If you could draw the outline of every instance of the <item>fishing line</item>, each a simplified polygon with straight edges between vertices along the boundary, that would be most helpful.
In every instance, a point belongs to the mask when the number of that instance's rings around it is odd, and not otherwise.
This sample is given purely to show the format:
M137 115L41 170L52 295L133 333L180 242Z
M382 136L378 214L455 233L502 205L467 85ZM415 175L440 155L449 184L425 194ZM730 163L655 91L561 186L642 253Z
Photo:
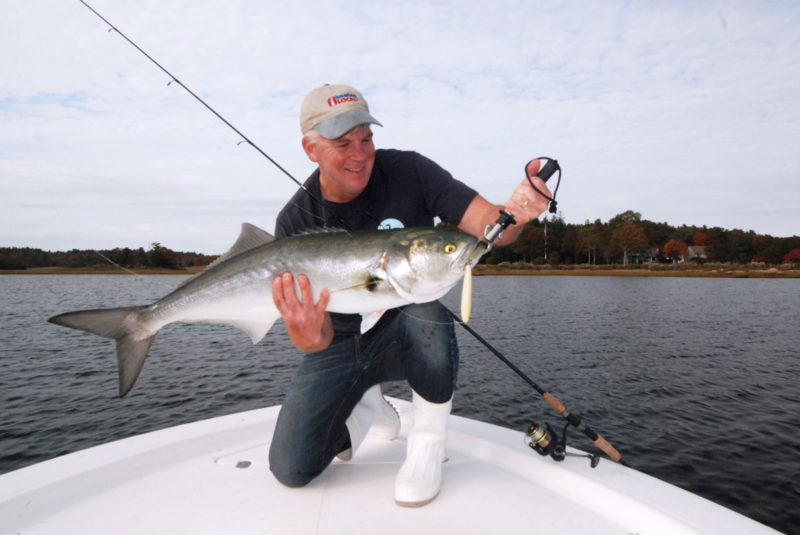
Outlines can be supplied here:
M298 180L287 170L226 119L204 100L183 83L174 75L151 56L109 21L93 8L85 0L77 0L80 2L100 19L109 26L109 32L114 31L124 39L168 76L170 80L167 85L176 83L238 135L243 140L236 144L246 143L252 147L297 185L316 202L321 203L320 199L316 196L302 183ZM339 219L338 214L334 214Z
M141 275L133 271L124 267L119 264L115 262L98 251L98 250L94 249L93 251L99 256L112 264L129 273L133 275L137 276Z
M406 310L407 306L402 306L397 308L401 314L417 322L421 323L425 323L435 325L447 325L451 322L441 322L433 320L420 317L415 315L411 313ZM442 302L442 305L447 313L454 317L455 317L454 313L445 305Z
M457 315L445 307L455 322L459 324L540 394L569 424L581 431L599 448L615 461L622 462L620 453L599 435L583 423L580 417L569 412L565 406L554 396L540 387ZM256 144L246 136L146 52L83 0L77 0L110 27L109 32L114 31L124 39L168 76L171 80L168 84L176 83L238 135L246 143L252 147L296 184L321 207L323 201L280 165ZM561 170L556 160L548 158L540 158L548 161L537 175L545 182L558 170L558 182L551 198L534 186L527 174L527 165L526 163L525 176L533 189L550 201L550 211L555 212L555 194L560 184ZM504 229L515 222L513 215L505 210L501 210L500 216L495 224L487 226L486 233L482 239L490 246L499 239ZM332 213L340 223L349 230L353 229L338 214Z

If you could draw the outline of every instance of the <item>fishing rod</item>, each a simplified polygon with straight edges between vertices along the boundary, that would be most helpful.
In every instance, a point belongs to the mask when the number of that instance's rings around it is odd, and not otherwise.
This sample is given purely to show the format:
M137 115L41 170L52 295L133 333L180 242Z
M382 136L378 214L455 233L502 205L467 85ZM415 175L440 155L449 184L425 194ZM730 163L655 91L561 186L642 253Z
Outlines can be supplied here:
M624 464L620 453L598 433L585 424L580 416L570 412L564 404L550 392L544 390L512 362L473 329L461 318L453 312L448 310L454 320L542 396L544 400L560 414L567 422L561 439L549 424L533 423L526 434L531 440L529 446L542 455L548 455L559 462L566 457L566 426L571 425L580 431L613 460ZM529 162L524 167L526 177L531 187L550 202L549 212L556 213L555 197L560 184L561 169L556 159L541 157L536 159L547 161L537 175L545 184L557 170L559 174L557 185L551 197L539 190L532 182L526 173ZM503 230L516 222L512 213L502 209L496 223L488 226L482 239L487 243L489 248L497 241L501 239ZM595 456L589 455L593 468L600 461Z
M514 372L532 387L553 408L571 425L588 437L595 445L613 460L625 464L620 453L598 433L585 424L579 415L571 413L563 403L555 396L541 387L491 344L450 310L454 320L458 323ZM532 440L531 447L541 454L550 456L557 460L563 460L564 449L547 449L547 445L556 446L560 442L557 436L550 426L535 423L530 426L527 434ZM566 446L566 427L562 444ZM537 449L535 445L543 445L541 449ZM597 465L593 458L593 466Z
M569 412L563 404L554 396L540 387L453 312L447 309L456 322L464 328L511 369L521 377L541 395L568 423L584 433L599 448L612 459L622 463L621 454L597 433L583 423L580 417ZM320 199L303 184L251 140L139 46L105 18L84 0L77 0L109 26L109 33L113 30L167 75L170 79L169 85L176 83L238 135L246 143L252 147L288 177L316 202L321 203ZM553 454L553 446L563 445L559 450L565 450L566 432L560 441L550 426L543 427L537 424L532 424L527 435L535 442L531 442L531 447L541 454L550 456L557 460L563 460L559 453ZM527 163L525 167L525 175L532 188L550 202L549 212L556 213L556 203L555 198L561 178L561 169L556 160L542 157L547 162L538 175L545 183L556 171L559 173L557 185L552 196L548 196L534 185L527 174ZM515 222L514 215L505 210L501 210L500 215L495 223L488 226L482 240L490 247L502 237L502 231ZM592 466L597 464L592 457Z
M242 138L242 142L246 142L268 160L301 188L306 191L306 187L276 161L220 114L164 67L134 42L87 3L83 0L78 0L87 8L110 27L108 31L114 31L124 39L154 64L172 80L166 85L171 85L173 82L179 85L238 135Z

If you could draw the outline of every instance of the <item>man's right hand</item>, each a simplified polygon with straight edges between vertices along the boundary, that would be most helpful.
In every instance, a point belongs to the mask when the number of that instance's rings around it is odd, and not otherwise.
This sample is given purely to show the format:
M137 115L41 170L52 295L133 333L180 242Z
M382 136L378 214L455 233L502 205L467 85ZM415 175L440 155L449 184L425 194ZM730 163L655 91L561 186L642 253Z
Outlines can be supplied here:
M295 287L294 276L289 272L285 272L273 279L272 288L273 301L284 320L290 339L297 348L307 353L320 351L328 347L333 339L333 327L330 315L326 310L330 297L329 290L323 289L320 293L319 301L314 305L310 282L307 276L301 274L297 276L297 282L300 292L299 299Z

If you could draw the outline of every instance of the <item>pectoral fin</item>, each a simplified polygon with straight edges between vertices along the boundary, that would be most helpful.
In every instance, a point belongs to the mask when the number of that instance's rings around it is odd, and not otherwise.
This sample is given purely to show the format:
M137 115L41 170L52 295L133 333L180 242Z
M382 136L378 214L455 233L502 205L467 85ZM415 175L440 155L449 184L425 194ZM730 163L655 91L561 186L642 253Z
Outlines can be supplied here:
M261 319L237 319L233 320L229 319L224 322L242 330L250 336L253 344L258 343L267 333L280 316L279 314Z
M360 332L363 334L368 331L375 326L385 312L384 309L380 311L376 311L368 314L362 314L362 319Z

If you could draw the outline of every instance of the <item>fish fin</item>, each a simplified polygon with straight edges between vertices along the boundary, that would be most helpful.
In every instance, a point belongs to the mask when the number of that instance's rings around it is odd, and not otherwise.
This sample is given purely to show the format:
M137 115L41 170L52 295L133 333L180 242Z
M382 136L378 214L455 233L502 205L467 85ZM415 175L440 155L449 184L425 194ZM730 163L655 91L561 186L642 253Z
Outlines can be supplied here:
M375 311L367 314L362 314L362 320L360 329L361 335L368 331L375 326L385 312L383 309L379 311Z
M443 297L450 291L453 285L451 285L429 294L415 293L404 288L401 283L389 275L388 280L395 292L401 297L411 303L424 303L434 301Z
M412 303L417 302L424 302L420 301L420 297L407 290L398 280L390 275L387 278L387 279L396 293L403 298L407 300Z
M155 335L138 341L128 335L117 339L116 343L117 351L117 359L119 378L119 397L122 398L130 391L137 379L140 373Z
M65 313L53 317L47 320L52 323L92 333L103 337L115 339L116 343L119 378L119 396L124 397L133 386L142 368L148 352L156 333L151 333L145 329L140 320L140 311L142 307L128 308L100 309Z
M237 240L229 250L214 262L225 259L273 241L275 240L274 236L254 225L244 222L241 226L240 234Z
M225 320L226 323L236 327L246 332L250 337L253 344L258 343L267 333L280 316L278 313L274 316L269 316L263 319L258 320L252 319L245 319Z
M198 274L184 280L181 284L177 286L176 290L182 288L205 271L227 260L232 257L275 240L274 236L256 226L246 222L242 224L240 234L236 241L230 249L208 265L205 269Z

